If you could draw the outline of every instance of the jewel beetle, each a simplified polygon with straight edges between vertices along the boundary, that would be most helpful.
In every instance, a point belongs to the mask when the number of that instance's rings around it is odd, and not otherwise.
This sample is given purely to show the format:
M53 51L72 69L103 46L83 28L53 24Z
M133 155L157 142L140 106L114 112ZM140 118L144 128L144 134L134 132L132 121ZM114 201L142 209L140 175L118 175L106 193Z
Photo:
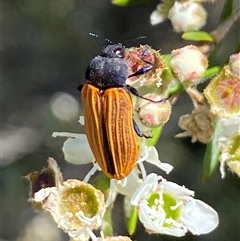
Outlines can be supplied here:
M103 49L100 54L93 58L85 73L85 78L86 82L78 88L81 93L84 115L85 130L90 147L97 162L106 176L119 180L125 178L132 170L136 164L139 152L136 134L140 136L143 136L133 119L133 107L130 93L142 98L150 100L139 95L138 91L125 83L128 78L134 76L143 74L147 72L152 68L152 64L147 62L145 66L129 76L129 69L127 63L124 58L126 48L121 44L110 44Z

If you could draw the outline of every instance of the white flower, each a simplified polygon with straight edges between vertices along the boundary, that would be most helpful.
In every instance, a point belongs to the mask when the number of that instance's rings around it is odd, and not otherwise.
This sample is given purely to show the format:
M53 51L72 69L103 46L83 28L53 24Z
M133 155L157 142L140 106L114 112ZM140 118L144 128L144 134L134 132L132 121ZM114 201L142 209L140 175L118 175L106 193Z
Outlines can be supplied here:
M222 118L220 121L220 123L223 129L219 136L218 140L221 142L226 143L228 140L230 138L236 134L237 134L238 131L240 131L240 116L233 116L235 117L226 118Z
M139 217L144 226L149 233L160 233L180 237L185 235L188 230L195 235L205 234L210 232L218 226L218 213L208 205L201 201L193 198L194 192L186 188L172 182L166 180L156 174L150 173L141 186L136 190L131 199L131 204L138 207Z
M62 184L57 187L52 187L44 188L35 193L34 197L32 201L37 202L42 204L42 209L49 212L52 216L54 220L62 230L68 233L70 237L80 241L89 240L90 236L94 240L98 240L92 230L97 229L101 226L104 213L105 213L105 208L104 195L100 191L96 189L91 185L80 181L75 179L69 179Z
M225 169L225 165L227 165L230 169L232 171L238 175L239 177L240 175L240 122L240 116L236 116L228 118L224 118L220 120L220 123L223 129L221 133L219 134L218 143L218 148L221 153L218 158L220 162L220 170L222 180L226 176Z

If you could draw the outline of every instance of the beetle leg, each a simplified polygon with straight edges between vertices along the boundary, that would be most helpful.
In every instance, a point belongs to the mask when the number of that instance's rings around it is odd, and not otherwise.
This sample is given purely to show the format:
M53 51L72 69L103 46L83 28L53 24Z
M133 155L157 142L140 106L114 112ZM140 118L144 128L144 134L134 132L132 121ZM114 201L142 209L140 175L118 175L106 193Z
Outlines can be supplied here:
M137 124L133 118L133 123L134 129L136 133L139 137L144 137L148 139L149 138L151 138L151 136L148 136L142 133L139 128Z
M152 63L144 59L144 57L148 54L149 48L148 46L143 52L140 58L143 62L145 62L147 65L141 68L134 73L127 77L131 77L141 75L146 73L152 69L153 65Z
M126 85L127 89L134 95L145 100L155 103L158 103L163 102L169 99L170 98L163 98L160 100L154 100L141 96L137 90L137 89L129 85Z
M132 74L128 76L129 77L127 78L132 77L144 74L151 70L153 65L151 64L147 64L147 65L139 69L139 70Z
M144 58L148 53L150 48L148 45L147 47L143 52L140 58L141 58L142 61L152 66L153 66L153 63L150 62L144 59Z

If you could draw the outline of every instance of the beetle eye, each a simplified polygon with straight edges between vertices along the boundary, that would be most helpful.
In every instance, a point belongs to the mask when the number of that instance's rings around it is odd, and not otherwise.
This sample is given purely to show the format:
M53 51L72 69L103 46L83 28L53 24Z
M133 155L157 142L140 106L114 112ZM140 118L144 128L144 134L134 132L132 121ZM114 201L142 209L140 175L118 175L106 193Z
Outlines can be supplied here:
M124 56L124 52L123 48L118 48L114 50L115 53L119 58L123 58Z

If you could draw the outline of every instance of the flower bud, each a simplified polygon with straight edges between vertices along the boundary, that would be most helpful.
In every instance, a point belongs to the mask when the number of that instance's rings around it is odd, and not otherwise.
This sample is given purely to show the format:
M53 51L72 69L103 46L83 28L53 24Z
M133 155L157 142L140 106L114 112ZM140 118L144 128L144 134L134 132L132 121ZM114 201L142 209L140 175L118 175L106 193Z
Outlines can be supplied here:
M229 66L232 73L237 76L240 77L240 53L232 55L231 55L229 59Z
M203 76L208 66L208 61L206 57L206 56L201 53L196 46L190 45L179 49L173 50L171 54L172 56L170 63L170 66L175 77L179 80L187 87L189 86L198 84Z
M176 32L181 32L194 31L199 29L205 25L207 16L207 12L201 4L194 2L182 2L176 1L173 6L170 10L168 16L172 23L173 27Z
M156 103L152 102L139 98L136 107L137 112L142 123L147 126L152 128L155 127L164 125L169 119L171 112L171 105L169 101L170 100L163 100L162 102ZM157 101L159 100L159 95L152 93L144 96L144 97Z

